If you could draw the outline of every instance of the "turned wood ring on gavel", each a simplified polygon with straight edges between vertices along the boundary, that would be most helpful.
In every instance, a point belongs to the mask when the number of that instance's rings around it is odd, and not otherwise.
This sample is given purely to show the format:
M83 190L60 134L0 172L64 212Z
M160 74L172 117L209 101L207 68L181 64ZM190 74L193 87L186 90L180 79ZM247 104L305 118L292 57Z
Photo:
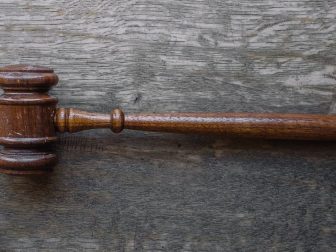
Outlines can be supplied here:
M99 128L110 128L113 132L118 133L124 129L181 133L208 134L215 134L223 136L264 138L271 139L324 140L336 140L336 115L294 114L222 113L180 113L146 114L125 115L120 109L115 109L109 114L102 114L82 111L70 108L56 108L57 99L48 94L49 89L58 83L58 78L53 70L45 67L24 65L15 65L0 68L0 85L4 91L0 99L0 144L4 146L0 153L0 173L17 175L40 174L48 173L57 162L57 158L52 145L57 141L56 132L75 132L88 129Z

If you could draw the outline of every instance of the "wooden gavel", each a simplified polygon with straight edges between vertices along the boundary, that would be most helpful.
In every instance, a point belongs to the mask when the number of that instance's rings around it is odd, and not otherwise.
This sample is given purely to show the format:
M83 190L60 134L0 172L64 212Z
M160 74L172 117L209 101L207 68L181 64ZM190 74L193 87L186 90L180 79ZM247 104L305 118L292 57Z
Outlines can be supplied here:
M57 141L56 132L77 132L83 130L98 128L110 128L113 132L118 133L124 129L150 131L182 133L207 134L215 134L223 136L244 137L275 139L320 140L336 140L336 115L291 114L257 113L184 113L140 114L128 115L119 109L112 110L111 114L105 114L86 112L71 108L56 108L57 99L48 94L48 90L58 82L58 78L53 70L45 67L24 65L14 65L0 68L0 84L4 91L0 99L0 144L4 146L0 153L0 172L8 174L20 175L33 174L44 174L50 172L52 167L58 161L52 145Z

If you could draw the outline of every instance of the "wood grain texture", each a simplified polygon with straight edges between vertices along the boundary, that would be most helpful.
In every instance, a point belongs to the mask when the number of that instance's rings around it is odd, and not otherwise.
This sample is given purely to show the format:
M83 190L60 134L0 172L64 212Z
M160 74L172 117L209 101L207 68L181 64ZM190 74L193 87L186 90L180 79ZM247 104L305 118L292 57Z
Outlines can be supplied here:
M53 175L42 180L0 176L0 242L2 250L39 250L142 251L334 251L335 233L335 179L336 145L332 143L311 143L237 140L233 139L127 132L105 139L109 131L101 130L61 138L58 149L62 157ZM20 63L38 64L53 67L60 77L59 87L50 93L58 97L60 106L77 107L83 110L109 112L112 108L119 107L128 112L176 112L199 111L317 113L333 115L336 111L336 2L332 0L287 1L283 0L198 1L184 0L77 1L6 0L0 2L0 65Z

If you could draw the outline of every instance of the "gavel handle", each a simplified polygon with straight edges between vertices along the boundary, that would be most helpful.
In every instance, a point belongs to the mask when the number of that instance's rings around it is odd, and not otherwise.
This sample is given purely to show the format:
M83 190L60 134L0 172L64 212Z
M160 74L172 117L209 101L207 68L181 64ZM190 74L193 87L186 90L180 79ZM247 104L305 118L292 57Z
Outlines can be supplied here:
M319 140L336 140L336 115L293 114L257 113L188 113L136 114L126 115L119 109L115 109L109 114L103 114L87 112L71 108L59 108L56 112L54 121L57 131L62 132L76 132L89 129L100 128L111 128L112 131L117 133L125 129L147 131L202 134L214 134L223 136L275 139Z

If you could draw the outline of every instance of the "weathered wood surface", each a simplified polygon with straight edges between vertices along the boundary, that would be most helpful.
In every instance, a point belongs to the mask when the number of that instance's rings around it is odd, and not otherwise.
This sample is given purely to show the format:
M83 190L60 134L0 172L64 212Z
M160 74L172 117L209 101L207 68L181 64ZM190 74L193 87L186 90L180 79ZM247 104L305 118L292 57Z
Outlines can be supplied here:
M42 179L0 176L0 246L3 251L69 250L130 251L335 251L335 219L336 143L328 143L236 140L163 134L126 132L116 136L105 129L61 137L58 146L61 159L52 176ZM53 67L61 79L60 84L52 93L59 97L60 105L95 111L109 112L113 107L120 107L127 112L210 111L284 112L301 113L336 113L336 2L332 0L289 1L281 0L156 1L152 0L112 1L38 1L6 0L0 2L0 64L30 63Z

